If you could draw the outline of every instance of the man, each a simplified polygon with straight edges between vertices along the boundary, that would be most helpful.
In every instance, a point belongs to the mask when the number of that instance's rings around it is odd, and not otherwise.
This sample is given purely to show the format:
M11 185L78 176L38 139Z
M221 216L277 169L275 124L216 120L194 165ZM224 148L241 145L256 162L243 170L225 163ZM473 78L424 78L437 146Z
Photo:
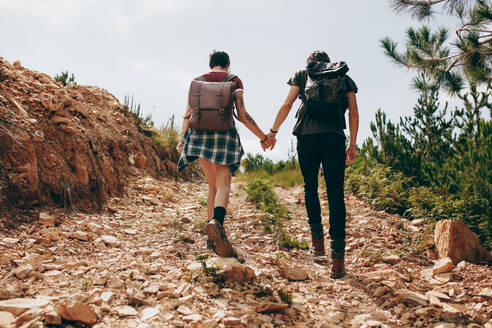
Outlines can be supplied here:
M321 119L307 109L306 85L313 82L313 78L316 74L333 66L327 54L322 51L315 51L307 57L308 68L296 72L289 81L290 89L287 97L278 112L274 123L268 135L272 142L271 150L274 147L278 130L289 113L297 97L303 101L297 113L297 121L294 128L293 134L297 136L297 145L299 165L304 179L305 203L311 231L315 259L316 263L326 263L324 240L324 235L318 191L318 178L320 163L323 168L329 204L329 214L332 264L331 271L331 277L335 279L345 276L344 255L346 234L345 229L346 213L344 199L344 177L345 165L353 162L356 157L356 141L358 129L358 108L355 94L358 89L353 80L347 75L343 74L341 78L341 102L342 114L337 118ZM346 127L344 113L347 107L349 111L349 120L350 138L349 147L345 151L345 136L343 131Z

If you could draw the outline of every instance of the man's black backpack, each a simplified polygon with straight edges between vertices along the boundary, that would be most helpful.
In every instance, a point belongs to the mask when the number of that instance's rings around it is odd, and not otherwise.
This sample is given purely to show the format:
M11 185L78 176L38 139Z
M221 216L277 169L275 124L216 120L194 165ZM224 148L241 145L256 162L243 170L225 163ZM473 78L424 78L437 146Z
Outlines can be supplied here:
M349 69L345 62L332 63L316 62L310 62L307 67L308 77L304 93L304 105L309 115L320 120L329 120L343 117L348 104L347 101L346 77L345 76Z

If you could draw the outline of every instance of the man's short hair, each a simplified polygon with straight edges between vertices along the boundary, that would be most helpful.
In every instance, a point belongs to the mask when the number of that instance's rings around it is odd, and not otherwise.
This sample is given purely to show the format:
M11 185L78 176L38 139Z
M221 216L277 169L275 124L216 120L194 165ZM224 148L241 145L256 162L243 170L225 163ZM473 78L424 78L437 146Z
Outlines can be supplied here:
M315 50L309 55L307 59L307 63L314 62L312 61L319 62L323 62L330 63L330 59L327 53L323 51L319 50Z
M212 68L218 66L223 67L223 68L227 67L230 63L229 55L226 52L222 51L213 50L210 55L210 59L209 64L210 68Z

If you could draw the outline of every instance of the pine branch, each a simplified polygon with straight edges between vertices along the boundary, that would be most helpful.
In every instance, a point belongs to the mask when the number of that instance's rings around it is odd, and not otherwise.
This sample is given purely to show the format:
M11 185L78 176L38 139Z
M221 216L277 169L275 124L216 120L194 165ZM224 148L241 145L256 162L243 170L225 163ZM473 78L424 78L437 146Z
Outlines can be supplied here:
M399 65L408 66L408 62L406 56L402 54L398 53L397 49L398 43L394 41L390 38L389 37L385 37L385 38L379 41L380 45L385 51L386 56L388 56L395 64Z

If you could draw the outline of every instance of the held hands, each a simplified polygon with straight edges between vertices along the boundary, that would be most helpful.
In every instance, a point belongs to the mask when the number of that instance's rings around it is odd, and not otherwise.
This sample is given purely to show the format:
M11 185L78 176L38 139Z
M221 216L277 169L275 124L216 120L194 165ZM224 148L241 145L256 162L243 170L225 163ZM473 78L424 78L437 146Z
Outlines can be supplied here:
M350 145L348 149L346 151L346 161L345 161L347 165L352 163L355 161L356 157L356 146L354 145Z
M262 142L260 141L261 146L263 150L264 151L266 151L268 149L273 150L274 147L276 143L276 139L274 133L272 137L272 133L270 133L266 135L266 137L265 141Z

